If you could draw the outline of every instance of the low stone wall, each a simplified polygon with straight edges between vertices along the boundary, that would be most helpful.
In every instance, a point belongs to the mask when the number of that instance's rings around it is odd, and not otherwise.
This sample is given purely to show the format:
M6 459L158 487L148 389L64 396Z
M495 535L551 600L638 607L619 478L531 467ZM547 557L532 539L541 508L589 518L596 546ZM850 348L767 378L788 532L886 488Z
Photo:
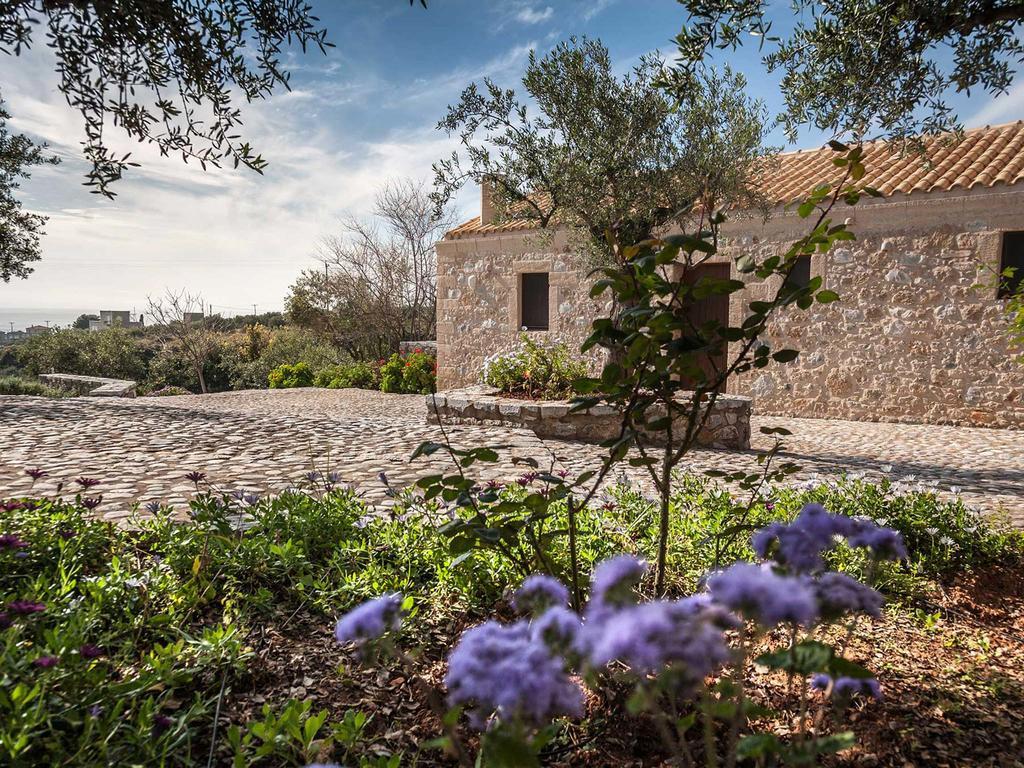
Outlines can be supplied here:
M38 378L50 385L91 397L135 397L137 384L133 381L73 374L40 374Z
M410 354L418 350L436 357L437 353L437 342L434 340L426 340L422 341L399 341L399 353L402 355Z
M446 391L427 396L428 422L432 423L477 424L497 423L516 428L531 429L537 436L589 442L600 442L617 435L620 427L619 410L612 406L600 404L585 411L570 413L570 401L543 401L515 399L498 395L496 388L477 386ZM746 450L750 447L751 398L723 394L718 397L706 424L696 440L699 445L718 448ZM650 441L654 444L659 443L655 435Z

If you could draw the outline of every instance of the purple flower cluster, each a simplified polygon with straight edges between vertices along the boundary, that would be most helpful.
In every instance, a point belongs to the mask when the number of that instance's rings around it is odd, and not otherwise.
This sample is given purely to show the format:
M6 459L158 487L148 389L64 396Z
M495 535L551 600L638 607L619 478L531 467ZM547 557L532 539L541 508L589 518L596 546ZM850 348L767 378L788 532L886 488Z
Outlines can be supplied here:
M815 593L808 582L800 577L780 575L768 564L763 565L741 562L711 576L708 580L707 586L714 601L724 607L769 626L783 623L810 624L818 617L818 606Z
M554 606L566 606L569 601L569 593L566 587L560 582L552 577L541 574L534 574L526 579L515 593L513 603L516 610L524 614L538 615L548 608Z
M820 570L823 566L822 554L832 548L840 537L845 538L850 546L867 548L878 559L905 559L907 555L901 535L894 530L880 527L870 521L827 512L820 504L811 503L804 506L791 524L773 523L754 534L751 544L755 552L762 559L773 557L780 563L794 571L804 573Z
M585 624L580 645L585 651L589 664L599 668L615 661L625 664L635 673L656 674L671 666L684 673L688 681L697 682L729 659L729 651L722 629L724 615L701 597L691 597L676 601L659 600L637 605L632 605L599 614L599 618Z
M881 688L877 680L873 678L858 678L842 676L834 679L827 674L820 673L813 676L811 682L811 688L822 691L831 691L830 694L833 698L847 700L856 695L869 696L877 700L883 699Z
M581 620L578 614L563 606L554 606L547 610L534 620L531 626L534 637L543 643L554 652L562 654L571 654L578 646L581 629Z
M363 604L341 617L336 624L335 635L339 643L355 642L359 644L378 639L387 632L401 628L403 595L396 593L380 597Z
M635 589L642 579L647 567L644 561L628 555L620 555L604 561L595 568L592 578L590 601L588 608L588 617L594 619L615 608L635 603Z
M810 582L817 599L821 616L827 619L833 619L846 614L857 613L865 613L876 618L880 616L884 598L878 591L844 574L833 572L825 572L816 579Z
M445 683L448 689L448 700L454 706L467 706L471 723L481 730L492 717L536 726L540 726L559 716L581 716L583 709L583 690L566 674L564 661L553 654L545 644L539 641L527 622L522 621L507 625L490 620L465 632L449 657Z
M16 534L2 534L0 537L0 550L5 549L21 549L27 547L28 543L23 540Z

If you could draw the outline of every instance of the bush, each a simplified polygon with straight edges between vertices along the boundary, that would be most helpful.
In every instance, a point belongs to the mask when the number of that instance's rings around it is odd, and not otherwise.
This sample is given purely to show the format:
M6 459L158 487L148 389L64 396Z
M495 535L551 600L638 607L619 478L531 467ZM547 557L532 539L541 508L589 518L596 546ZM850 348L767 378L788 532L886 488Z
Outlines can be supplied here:
M312 334L301 330L286 327L270 331L264 329L231 335L224 355L230 386L233 390L266 388L270 372L283 365L306 364L313 372L341 362L342 354L338 349L320 340Z
M313 383L313 371L306 363L300 362L293 365L284 364L272 370L268 376L269 387L273 389L284 388L311 387Z
M17 395L61 398L71 396L69 392L49 386L42 382L37 380L20 376L6 375L0 377L0 395Z
M140 335L127 329L115 327L96 332L73 329L58 329L28 339L17 347L16 354L19 362L29 374L60 372L141 381L145 378L148 362L155 352L144 344Z
M485 383L498 389L503 394L543 399L562 399L570 397L574 393L573 382L588 374L587 364L583 360L573 359L567 346L563 343L540 345L524 333L520 348L488 358L484 364L483 379Z
M343 363L322 369L317 373L314 379L314 386L335 389L347 388L376 389L380 388L381 373L379 364L363 362L353 362L351 363Z
M380 366L381 391L389 393L418 394L428 394L433 391L436 385L436 358L418 349L406 355L394 354Z
M163 387L146 392L141 396L152 397L177 396L194 394L190 390L175 386L163 386Z

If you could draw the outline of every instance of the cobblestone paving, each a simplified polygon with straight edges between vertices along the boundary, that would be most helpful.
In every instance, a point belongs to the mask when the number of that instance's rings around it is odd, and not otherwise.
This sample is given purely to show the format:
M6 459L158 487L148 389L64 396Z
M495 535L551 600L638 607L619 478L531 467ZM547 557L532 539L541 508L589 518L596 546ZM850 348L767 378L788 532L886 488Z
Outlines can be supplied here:
M50 474L36 484L36 491L50 494L61 480L68 489L80 475L102 480L92 493L104 497L98 510L111 520L127 517L133 504L159 500L182 508L195 487L183 475L192 470L202 471L217 488L265 493L296 485L308 470L336 471L375 504L386 501L385 489L377 477L383 470L396 488L447 465L440 455L410 463L408 457L419 442L440 438L438 427L426 425L424 398L356 390L297 389L127 400L83 398L60 400L0 395L0 497L26 493L32 485L24 470L38 466ZM786 439L787 457L804 468L792 481L851 473L936 484L941 493L959 493L970 503L986 511L1006 510L1018 525L1024 525L1024 433L1018 431L765 417L754 418L755 449L770 445L757 431L761 425L784 426L794 433ZM455 445L508 444L500 463L480 466L482 479L512 479L525 470L512 459L527 456L574 472L595 466L602 452L599 447L553 440L542 441L527 431L462 426L449 428ZM755 453L699 449L688 458L690 471L755 469ZM633 481L648 486L641 470L626 470Z

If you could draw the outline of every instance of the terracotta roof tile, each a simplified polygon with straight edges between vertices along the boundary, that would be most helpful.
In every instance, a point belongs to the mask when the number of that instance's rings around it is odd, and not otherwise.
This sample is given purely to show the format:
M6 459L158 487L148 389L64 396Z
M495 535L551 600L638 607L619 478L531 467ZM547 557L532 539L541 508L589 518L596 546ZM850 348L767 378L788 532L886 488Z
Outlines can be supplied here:
M884 195L925 193L1015 184L1024 181L1024 120L1013 123L967 130L959 143L949 143L944 137L926 140L926 160L914 153L904 155L894 152L883 142L865 143L866 175L862 183L876 188ZM767 177L762 191L769 201L776 204L787 204L803 198L824 181L837 181L842 173L830 162L836 154L827 148L813 150L803 150L781 154L772 160L777 170ZM507 219L502 222L482 225L478 216L452 229L447 235L449 239L534 228L534 222L528 219Z

